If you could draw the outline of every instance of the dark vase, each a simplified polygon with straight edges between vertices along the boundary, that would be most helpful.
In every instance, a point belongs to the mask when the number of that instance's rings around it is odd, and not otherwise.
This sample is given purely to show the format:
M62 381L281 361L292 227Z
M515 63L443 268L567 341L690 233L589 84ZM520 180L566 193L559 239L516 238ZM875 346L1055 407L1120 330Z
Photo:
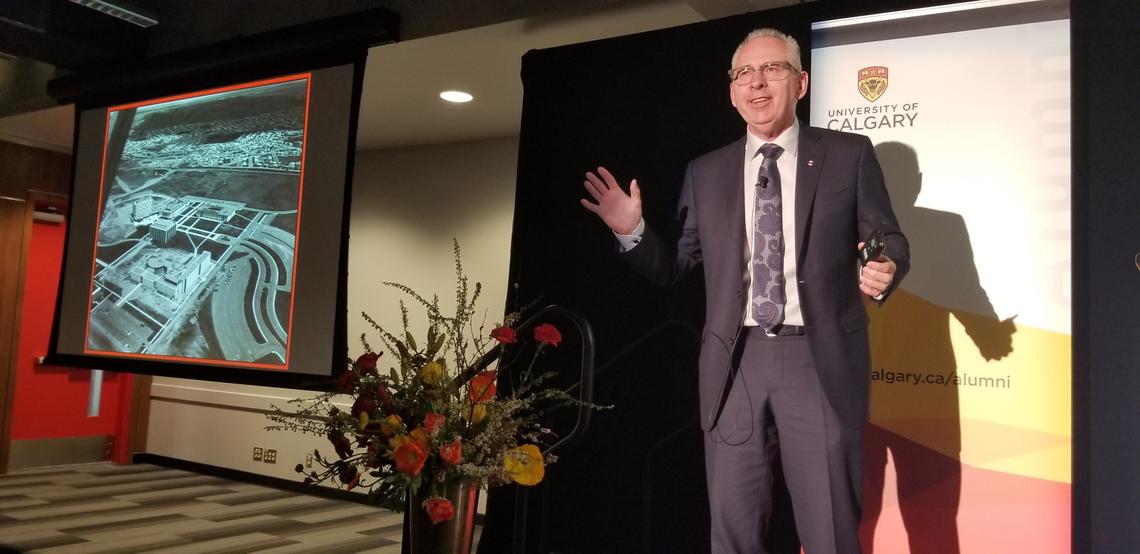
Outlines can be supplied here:
M476 512L479 488L477 481L459 480L448 485L443 497L450 501L454 507L454 518L434 524L423 506L426 496L418 496L408 508L410 553L415 554L470 554L474 528L474 516Z

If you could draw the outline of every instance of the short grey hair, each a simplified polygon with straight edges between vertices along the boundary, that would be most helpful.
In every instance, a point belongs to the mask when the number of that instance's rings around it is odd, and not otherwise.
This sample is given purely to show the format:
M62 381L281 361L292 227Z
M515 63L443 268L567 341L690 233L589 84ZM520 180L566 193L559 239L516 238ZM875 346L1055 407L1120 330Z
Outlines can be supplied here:
M771 28L760 28L752 31L742 40L734 52L731 63L731 67L736 67L737 59L745 44L754 39L765 37L773 37L781 40L785 43L788 57L787 61L792 64L797 71L802 71L802 64L800 47L796 39L781 31Z

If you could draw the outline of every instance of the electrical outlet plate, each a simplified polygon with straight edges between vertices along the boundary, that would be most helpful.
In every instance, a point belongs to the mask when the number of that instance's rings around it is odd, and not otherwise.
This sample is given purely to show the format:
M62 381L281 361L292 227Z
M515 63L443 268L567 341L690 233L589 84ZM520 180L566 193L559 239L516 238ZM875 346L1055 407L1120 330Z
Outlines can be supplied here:
M253 461L262 461L263 457L263 449L260 447L254 447L253 452Z
M306 455L304 467L307 468L312 468L313 458L313 453L312 455L311 453Z
M274 449L267 449L264 453L264 463L274 464L276 463L277 455L277 451Z

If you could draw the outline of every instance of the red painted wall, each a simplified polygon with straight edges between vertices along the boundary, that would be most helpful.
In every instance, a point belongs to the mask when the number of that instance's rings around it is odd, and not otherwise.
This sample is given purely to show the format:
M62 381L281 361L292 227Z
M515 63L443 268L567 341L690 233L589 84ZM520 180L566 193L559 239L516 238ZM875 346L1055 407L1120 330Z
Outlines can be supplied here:
M34 359L47 353L61 268L65 233L65 225L35 222L32 229L20 335L11 439L16 440L115 434L120 402L120 381L128 376L104 372L100 416L86 417L91 374L91 370L36 365Z

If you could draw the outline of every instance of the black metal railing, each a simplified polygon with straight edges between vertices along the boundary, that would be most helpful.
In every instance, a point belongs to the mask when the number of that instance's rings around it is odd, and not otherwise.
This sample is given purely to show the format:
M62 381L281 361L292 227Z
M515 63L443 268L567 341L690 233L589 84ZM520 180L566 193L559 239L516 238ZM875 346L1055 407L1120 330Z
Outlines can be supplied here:
M674 319L663 321L632 342L600 365L594 366L594 337L588 322L576 312L556 306L551 306L535 314L517 327L523 329L534 324L542 315L553 313L564 316L574 323L582 337L581 374L580 379L564 389L568 394L578 391L579 407L577 423L570 433L545 451L550 453L581 439L589 426L595 379L618 367L619 363L646 346L651 341L666 331L677 329L684 332L686 338L691 339L694 349L700 349L700 333L686 321ZM516 492L512 554L522 554L526 552L529 488L519 486ZM690 428L698 421L695 413L689 422L654 445L653 450L672 440L681 432ZM647 483L647 495L652 487ZM648 518L648 509L643 520ZM648 467L643 470L648 474Z
M545 449L544 454L554 453L580 439L585 433L589 425L593 408L593 386L595 370L595 341L592 329L588 321L580 314L574 311L560 306L552 305L537 311L515 327L519 332L535 326L539 321L555 316L565 319L574 326L580 337L579 380L566 392L578 391L577 417L573 428L554 444ZM528 511L529 487L516 487L514 528L512 552L519 554L525 552Z

